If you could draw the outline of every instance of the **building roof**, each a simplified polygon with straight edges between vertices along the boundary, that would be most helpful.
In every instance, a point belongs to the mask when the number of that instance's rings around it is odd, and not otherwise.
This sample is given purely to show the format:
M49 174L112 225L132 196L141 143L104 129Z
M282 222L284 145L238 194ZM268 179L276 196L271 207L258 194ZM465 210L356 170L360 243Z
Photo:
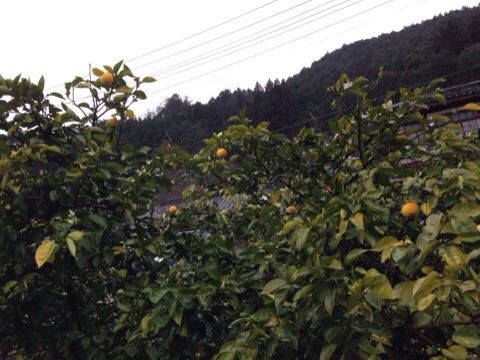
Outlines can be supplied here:
M444 96L446 100L446 104L432 103L429 108L428 113L432 113L442 111L449 109L458 107L470 102L476 102L480 101L480 81L474 81L469 83L458 85L446 88L442 90Z

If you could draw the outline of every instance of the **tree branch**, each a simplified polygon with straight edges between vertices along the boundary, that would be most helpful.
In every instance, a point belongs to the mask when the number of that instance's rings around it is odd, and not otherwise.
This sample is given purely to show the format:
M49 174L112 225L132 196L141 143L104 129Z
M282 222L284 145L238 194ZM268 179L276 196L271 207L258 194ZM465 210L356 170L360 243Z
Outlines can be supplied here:
M439 322L438 323L432 322L422 325L417 326L413 326L411 329L415 331L433 328L445 327L449 327L461 325L468 325L479 324L480 322L480 316L477 316L472 318L468 320L455 320Z

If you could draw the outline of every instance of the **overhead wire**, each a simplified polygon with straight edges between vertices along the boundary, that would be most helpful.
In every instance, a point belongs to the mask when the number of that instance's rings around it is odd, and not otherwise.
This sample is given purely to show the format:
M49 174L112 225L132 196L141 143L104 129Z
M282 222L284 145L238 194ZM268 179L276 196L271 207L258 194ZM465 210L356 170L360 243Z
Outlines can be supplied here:
M371 11L390 2L397 1L395 0L389 0L381 4L360 12L354 15L341 20L316 30L306 35L300 37L281 44L274 47L235 62L214 70L199 75L194 77L172 85L168 87L153 91L152 93L156 93L184 83L210 74L232 66L250 59L256 57L273 50L299 40L303 38L341 23L350 19L361 15L369 11ZM332 12L326 15L331 15L350 6L366 0L358 0L352 4ZM79 101L89 98L87 95L86 97L79 99ZM353 1L351 0L345 0L342 4L348 1Z
M126 62L132 62L144 57L148 56L154 53L161 51L197 37L227 24L235 21L251 14L267 7L282 0L273 0L259 6L245 12L241 14L223 21L215 25L209 27L180 39L169 43L163 46L154 49L139 55L133 57L126 60ZM60 87L64 85L64 83L59 84L51 86L46 90L51 90ZM314 0L308 0L303 3L308 3Z
M392 2L396 0L390 0L380 4L348 17L327 26L304 35L266 50L248 57L226 65L203 74L198 75L194 77L160 89L155 90L150 93L157 93L178 85L181 84L192 81L199 78L224 69L242 62L246 61L250 59L261 55L265 53L294 42L314 34L325 29L346 21L352 18L356 17ZM446 77L462 71L458 71L457 72L445 75L444 77ZM463 71L466 71L465 68Z
M171 47L177 45L186 41L204 34L210 31L218 28L229 23L251 14L262 9L281 0L274 0L267 3L261 5L255 8L243 13L239 15L207 28L198 32L160 47L139 55L126 60L129 61L134 61L143 57L145 57L154 53ZM308 2L313 0L309 0Z
M205 72L182 81L176 83L166 87L154 90L150 94L158 93L169 89L195 80L217 72L236 65L257 57L277 49L296 42L320 32L332 27L340 24L381 7L393 2L397 0L388 0L379 4L337 21L327 25L303 35L277 45L262 51L225 65L209 71Z
M256 36L250 40L244 41L232 46L226 45L205 53L201 54L196 57L170 67L152 73L152 76L162 75L174 71L175 72L169 76L158 78L160 79L164 79L206 64L255 46L280 36L298 29L309 24L353 6L367 0L358 0L341 8L318 17L314 17L317 15L322 14L340 5L353 1L354 0L344 0L344 1L321 11L315 13L303 18L282 26L264 34L257 36L260 33L282 24L285 22L278 23L270 27L265 28L255 34L251 34L238 40L243 40L253 36ZM302 22L313 17L313 19L289 29L291 26ZM200 63L180 71L176 71L187 66L198 63L199 61ZM287 20L295 19L298 16L296 16ZM272 34L275 34L273 36L265 37ZM237 49L236 50L228 52L233 49ZM286 29L288 30L281 31L281 30ZM201 61L211 59L207 61ZM260 39L260 41L255 41ZM236 40L233 44L237 42Z
M133 67L132 68L137 70L139 69L153 64L173 57L193 50L216 41L227 37L271 19L285 13L295 9L308 3L314 0L308 0L291 7L266 17L231 31L221 35L215 37L181 50L162 57L146 63ZM329 3L336 0L331 0L326 3Z

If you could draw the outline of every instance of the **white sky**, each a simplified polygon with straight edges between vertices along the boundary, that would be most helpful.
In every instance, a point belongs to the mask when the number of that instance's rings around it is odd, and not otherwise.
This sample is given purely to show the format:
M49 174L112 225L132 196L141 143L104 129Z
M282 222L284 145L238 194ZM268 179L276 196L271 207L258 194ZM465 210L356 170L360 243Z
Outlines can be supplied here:
M149 109L154 109L166 98L175 92L194 101L207 101L223 89L252 88L257 80L263 84L270 78L287 78L319 59L327 52L337 49L344 44L390 32L450 10L479 5L479 0L395 0L371 11L367 10L388 0L311 0L302 5L306 0L277 0L276 2L246 16L186 41L127 63L137 75L143 76L157 73L170 67L188 63L179 74L166 73L156 76L158 81L145 87L148 99L134 108L139 115ZM121 59L128 60L174 42L267 3L272 0L245 0L241 1L211 0L196 1L192 0L158 1L89 0L77 1L53 0L8 0L0 2L0 36L2 48L0 59L0 74L5 77L11 77L21 73L35 81L44 74L47 88L72 79L76 75L87 75L89 65L113 64ZM201 75L289 41L294 42L241 63L205 76ZM256 45L215 60L203 57L213 52L223 50L217 57L255 43ZM255 22L260 23L205 45L200 44ZM187 70L198 63L190 62L200 58L203 65ZM296 5L300 6L277 16L273 15ZM293 40L318 30L319 31L298 41ZM191 51L175 54L193 46L198 46ZM176 85L197 76L202 76L195 80ZM350 19L344 20L363 11L367 12ZM271 32L283 26L287 26L282 30ZM147 66L141 65L161 59ZM274 18L259 22L269 16ZM281 32L286 32L276 37L270 38Z

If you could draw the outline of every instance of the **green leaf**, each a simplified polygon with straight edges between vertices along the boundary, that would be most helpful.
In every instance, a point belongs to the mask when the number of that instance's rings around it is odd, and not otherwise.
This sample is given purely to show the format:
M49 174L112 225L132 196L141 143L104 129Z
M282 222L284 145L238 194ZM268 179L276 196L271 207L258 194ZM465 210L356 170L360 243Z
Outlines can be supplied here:
M18 284L18 282L14 280L10 280L5 283L2 288L4 293L7 293L14 287Z
M143 331L147 331L148 329L148 327L151 317L149 314L146 314L141 320L140 324L141 328Z
M453 335L452 338L456 343L464 347L469 348L475 348L480 346L480 337L476 329L468 327L457 328L457 329Z
M107 224L104 218L98 215L94 214L92 214L88 215L88 217L92 222L98 225L102 228L106 228L107 226Z
M95 76L99 77L103 75L104 71L103 71L99 69L94 67L93 69L92 67L92 72Z
M171 289L165 288L155 288L150 294L149 298L151 302L155 304L159 302L170 290Z
M296 292L294 297L293 300L295 302L307 296L312 291L313 287L312 283L304 286Z
M475 281L471 280L467 280L457 284L457 287L463 291L461 292L471 291L475 289L476 289L476 285Z
M398 301L399 305L406 306L411 308L415 308L414 297L412 294L412 291L414 284L413 280L408 282L402 282L396 285L393 290L393 294L394 298L398 298Z
M450 210L449 214L450 216L467 217L475 217L480 216L480 204L472 203L462 203L456 205Z
M448 359L457 360L463 360L467 359L468 355L468 354L467 350L463 347L458 345L454 345L446 349L442 349L442 354L448 358Z
M127 95L123 93L116 95L113 97L113 102L116 104L118 104L125 99L126 99Z
M457 271L461 270L466 264L468 260L468 256L461 251L461 249L454 245L449 245L451 246L440 248L439 250L439 254L442 258L446 264L445 268L448 270Z
M120 311L125 312L130 312L131 310L132 309L130 304L126 302L122 301L118 301L117 305Z
M456 244L465 243L472 243L480 241L480 233L465 233L467 234L462 234L458 235L455 237L453 242Z
M114 65L113 70L114 73L118 73L118 72L120 69L123 63L123 61L120 61L118 62Z
M363 213L359 212L356 213L350 217L350 221L357 229L358 230L364 230L364 217Z
M169 311L169 315L174 322L179 326L181 326L183 311L178 302L179 301L174 301L171 305Z
M73 257L76 257L76 246L72 238L68 237L67 238L66 240L68 248Z
M286 235L290 233L292 231L299 225L301 224L300 220L297 218L295 218L285 223L282 229L278 234L280 236Z
M370 250L366 249L352 249L345 257L344 262L345 264L349 264L351 263L363 254L368 251Z
M0 98L3 95L9 95L11 93L10 89L4 86L0 86Z
M440 227L442 219L442 215L440 214L432 214L427 217L426 223L423 229L422 230L422 234L425 240L429 241L435 239L440 231Z
M147 76L148 77L144 77L142 80L142 82L147 83L151 83L156 81L157 80L153 77Z
M311 227L301 227L296 230L293 234L293 240L296 246L297 250L299 250L303 249L306 243Z
M385 278L385 280L379 283L373 287L371 288L369 293L373 296L383 299L393 299L393 290L389 282Z
M418 310L421 311L425 310L432 303L436 296L435 295L430 293L431 294L426 294L416 299L416 305Z
M146 95L143 91L139 90L138 90L133 93L133 95L135 95L138 99L143 100L144 100L148 97Z
M67 238L69 238L74 241L78 241L82 239L84 235L84 233L82 231L74 230L67 235Z
M381 251L382 251L387 248L392 248L401 245L401 242L396 238L392 236L385 236L379 240L375 243L374 250Z
M285 280L278 278L270 281L265 285L262 291L262 293L266 294L270 294L271 293L277 289L287 284Z
M476 223L469 217L465 217L453 216L452 214L450 221L451 227L453 231L451 231L451 233L458 234L462 234L471 233L478 234L478 229Z
M39 80L37 85L40 91L43 92L45 84L45 81L44 76L41 76Z
M115 89L117 93L120 93L127 94L131 93L132 89L131 87L124 85L126 86L121 86Z
M150 360L156 360L160 358L160 356L157 350L154 346L149 345L149 346L146 347L146 352L149 359Z
M426 276L422 278L417 279L413 287L412 294L414 297L417 293L426 292L428 293L432 291L439 285L438 274L437 272L433 271Z
M333 354L337 346L336 344L330 344L328 345L323 347L321 352L320 355L319 360L329 360Z
M480 248L478 249L472 250L468 255L468 261L472 260L480 256Z
M326 330L323 335L325 339L328 343L330 343L338 336L342 333L343 329L341 326L333 326Z
M332 315L335 303L336 292L335 289L331 288L327 290L325 297L324 303L325 309L329 315Z

